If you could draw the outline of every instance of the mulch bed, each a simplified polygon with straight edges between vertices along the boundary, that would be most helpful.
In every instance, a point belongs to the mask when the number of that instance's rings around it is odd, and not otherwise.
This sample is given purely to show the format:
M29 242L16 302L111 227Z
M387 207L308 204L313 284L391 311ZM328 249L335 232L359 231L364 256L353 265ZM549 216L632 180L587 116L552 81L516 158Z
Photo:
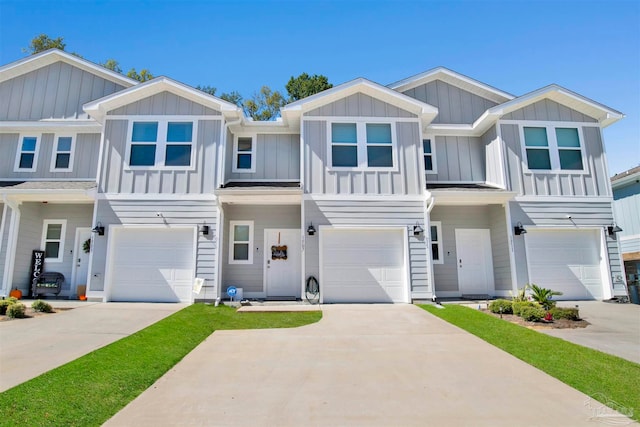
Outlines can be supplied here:
M569 329L584 328L591 324L585 320L574 321L566 319L559 319L548 322L544 321L538 322L530 322L512 314L503 314L501 319L532 329ZM497 314L485 309L483 311L495 317L500 318L500 314Z

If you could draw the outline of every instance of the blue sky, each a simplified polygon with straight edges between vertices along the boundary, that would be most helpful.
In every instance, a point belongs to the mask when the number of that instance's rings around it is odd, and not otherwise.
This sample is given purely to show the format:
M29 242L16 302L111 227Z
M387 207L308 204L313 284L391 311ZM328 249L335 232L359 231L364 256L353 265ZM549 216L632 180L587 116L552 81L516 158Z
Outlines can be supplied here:
M260 2L244 1L22 1L0 0L0 65L25 57L22 49L39 33L64 37L68 50L97 63L114 57L124 70L147 68L155 75L165 75L190 85L210 85L218 88L218 93L235 90L248 98L263 85L283 91L288 79L303 72L326 75L335 85L359 77L387 84L441 65L516 95L521 95L551 83L556 83L624 113L628 117L604 130L611 175L640 164L640 1L512 1L508 2L462 1L264 1Z

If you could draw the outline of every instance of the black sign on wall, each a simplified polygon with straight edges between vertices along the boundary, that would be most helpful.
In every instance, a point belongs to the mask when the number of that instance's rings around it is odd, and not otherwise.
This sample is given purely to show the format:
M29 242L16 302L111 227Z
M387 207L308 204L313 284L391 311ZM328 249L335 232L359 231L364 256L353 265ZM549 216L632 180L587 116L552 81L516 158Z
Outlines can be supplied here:
M32 255L30 274L31 284L30 290L31 292L30 296L35 296L35 289L39 279L43 271L44 260L44 256L45 252L41 250L33 250Z

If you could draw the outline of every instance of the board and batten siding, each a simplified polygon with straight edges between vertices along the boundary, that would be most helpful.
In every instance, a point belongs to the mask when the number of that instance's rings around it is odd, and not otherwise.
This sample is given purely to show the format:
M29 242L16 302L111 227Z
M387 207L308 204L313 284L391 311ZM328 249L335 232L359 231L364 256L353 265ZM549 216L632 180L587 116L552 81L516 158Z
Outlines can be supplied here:
M417 118L417 115L385 102L381 101L363 93L356 93L304 113L304 116L324 116L347 117L394 117Z
M10 133L0 134L0 145L3 154L0 158L0 177L7 179L78 179L95 180L96 178L100 146L100 134L79 133L75 135L74 157L71 172L51 172L52 158L55 154L55 149L57 142L57 137L61 135L68 136L68 133L58 134L37 132L33 133L25 132L22 136L37 136L39 145L36 168L35 172L13 172L18 148L21 144L20 135L16 133Z
M128 120L107 120L105 126L105 140L102 171L100 183L100 192L107 193L133 193L142 194L147 193L180 194L205 194L212 193L216 186L216 181L218 162L218 146L220 142L222 121L218 120L197 120L197 133L194 146L195 154L195 168L191 170L167 169L127 169L125 164L128 133Z
M108 112L107 115L204 115L221 116L220 112L179 96L167 91L162 92L134 102Z
M97 202L96 221L100 221L106 230L104 236L94 236L94 243L89 291L103 291L106 268L108 234L110 225L149 226L167 227L176 226L194 226L206 225L210 227L208 236L197 232L196 270L194 276L205 279L205 285L199 296L210 298L216 295L215 285L217 273L216 262L219 234L216 228L218 213L218 208L215 201L195 200L106 200L102 199ZM158 217L156 213L161 213L162 217Z
M579 122L574 125L581 128L583 136L584 164L585 172L573 173L562 171L548 171L535 173L525 170L526 161L523 157L522 142L520 139L519 124L501 124L500 126L506 152L506 165L508 180L508 189L517 192L521 195L534 196L607 196L611 194L609 180L606 171L606 164L600 130L597 126L581 126Z
M636 236L640 236L640 182L635 182L620 188L614 188L613 193L614 203L613 201L614 215L617 223L624 230L618 233L619 237Z
M408 90L402 93L408 96L421 101L438 108L439 113L432 123L443 124L471 124L476 120L488 109L498 104L465 90L439 80L433 81Z
M89 117L83 110L82 106L86 103L120 91L125 87L60 61L0 83L0 116L0 120L7 121L24 121L46 119L88 119Z
M435 150L436 156L437 174L428 173L426 176L428 182L483 182L486 180L485 159L485 145L480 137L454 136L435 136Z
M493 126L483 134L482 139L485 154L486 182L500 188L505 188L504 163L501 140L498 137L496 127Z
M527 120L550 121L558 121L587 122L596 123L597 120L556 102L548 99L544 99L507 114L502 117L503 120Z
M304 123L304 154L305 170L304 185L306 193L319 193L341 195L423 195L422 180L420 176L423 170L421 166L421 133L418 122L397 122L393 124L396 129L396 167L392 170L375 170L359 169L349 170L331 169L328 164L328 151L330 147L327 132L327 121L306 119Z
M301 229L300 205L282 205L278 206L258 205L224 205L224 224L223 241L221 245L222 266L221 277L221 291L224 296L228 286L235 286L243 289L243 293L264 293L264 262L265 253L264 234L264 229ZM253 221L253 245L251 249L253 253L253 264L229 264L230 238L232 231L229 227L230 221ZM300 241L290 243L290 250L300 250Z
M373 201L325 200L304 200L304 211L305 223L313 223L317 230L322 225L362 227L403 227L407 229L409 246L408 251L411 287L410 291L412 295L417 295L421 298L432 292L429 283L429 271L427 251L429 245L424 234L417 237L413 235L412 228L416 223L424 225L424 203L420 201L399 200ZM314 276L320 279L320 289L322 289L321 279L319 275L319 241L318 234L314 236L305 235L305 277Z
M235 159L233 154L234 148L234 137L230 135L229 139L227 139L225 177L225 182L234 181L256 180L267 181L292 181L300 179L300 136L296 134L259 134L256 136L255 167L255 173L236 173L232 172Z

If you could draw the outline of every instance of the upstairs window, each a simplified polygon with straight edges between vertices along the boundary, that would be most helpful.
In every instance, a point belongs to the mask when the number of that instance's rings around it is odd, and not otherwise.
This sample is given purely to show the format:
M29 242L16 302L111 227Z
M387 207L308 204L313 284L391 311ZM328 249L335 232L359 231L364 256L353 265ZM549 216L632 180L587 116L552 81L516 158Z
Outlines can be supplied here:
M577 128L555 128L560 165L560 168L564 170L583 170L582 156L582 152Z
M332 123L331 130L331 135L332 167L357 167L358 165L357 128L355 123Z
M548 139L547 140L546 128L530 127L525 127L524 130L526 151L527 157L527 162L529 169L551 170L551 164Z
M54 143L54 149L52 157L51 172L58 172L71 171L73 165L74 143L74 137L70 136L58 136Z
M158 122L134 122L132 130L129 166L154 166L156 162L156 146L158 139Z
M431 139L423 139L422 143L423 145L424 164L425 172L435 172L435 160L432 145Z
M366 126L367 148L367 163L368 167L393 167L393 155L392 144L391 127L389 123L379 124L368 124Z
M255 136L236 136L234 142L233 161L232 172L237 173L255 173Z
M22 136L19 141L16 156L14 168L14 172L31 172L35 171L37 164L37 159L39 147L39 138L35 136Z
M160 168L173 169L188 168L193 165L194 122L170 121L133 121L130 127L130 140L128 152L129 156L128 163L130 167L143 168Z
M252 264L253 262L252 256L253 252L251 249L253 246L253 221L230 221L230 236L229 259L229 264Z
M392 124L388 123L367 123L363 122L347 123L334 122L330 124L329 133L330 165L334 168L393 168L395 163L394 157L395 137Z
M191 158L193 129L193 122L168 122L167 127L167 142L165 156L165 166L190 166L191 162Z
M584 156L581 140L581 133L578 128L560 127L549 126L541 127L529 127L525 126L522 133L524 140L524 147L527 164L528 169L532 171L551 171L555 170L572 171L584 171L583 154Z
M442 232L441 229L441 222L432 221L430 224L430 238L431 248L432 260L434 264L442 264L443 262Z
M41 246L45 252L45 262L63 262L64 246L64 238L66 230L66 220L45 220L43 224L43 233Z

